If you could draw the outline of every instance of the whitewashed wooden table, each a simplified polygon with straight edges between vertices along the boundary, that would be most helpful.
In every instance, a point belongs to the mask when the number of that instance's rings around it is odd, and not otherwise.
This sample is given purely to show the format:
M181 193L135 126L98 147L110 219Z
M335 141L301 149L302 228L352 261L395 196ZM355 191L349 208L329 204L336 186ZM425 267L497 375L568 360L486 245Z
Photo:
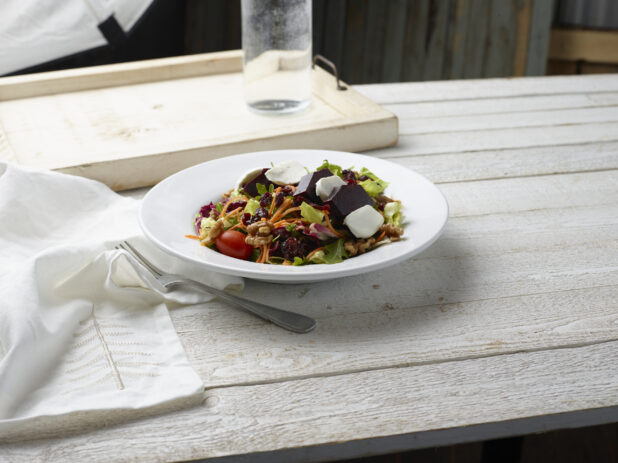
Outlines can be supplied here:
M357 87L360 91L400 116L399 146L369 153L416 170L436 182L449 200L451 214L444 236L420 256L379 273L319 284L287 286L247 282L247 294L316 317L318 329L307 335L292 334L214 301L208 308L173 310L172 317L192 363L206 385L203 406L87 431L68 437L0 445L0 461L171 461L243 456L242 461L321 461L618 421L618 76L606 75L377 85Z

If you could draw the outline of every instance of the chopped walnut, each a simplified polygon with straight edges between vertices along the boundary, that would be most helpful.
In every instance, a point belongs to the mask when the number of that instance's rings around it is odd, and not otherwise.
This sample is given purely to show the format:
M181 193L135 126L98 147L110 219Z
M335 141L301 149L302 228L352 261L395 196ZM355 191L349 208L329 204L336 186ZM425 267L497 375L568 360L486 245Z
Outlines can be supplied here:
M234 189L230 189L222 194L222 199L226 199L231 197L232 192L234 192Z
M351 257L356 255L365 253L369 250L374 246L376 242L375 238L371 237L367 239L349 240L344 243L344 249L348 252Z
M224 231L224 224L222 219L220 219L215 222L215 224L207 230L208 234L206 238L202 240L202 244L209 246L213 244L218 236Z
M215 209L211 209L209 214L209 218L216 220L219 214L218 213Z
M395 226L391 223L381 225L380 231L385 233L385 236L389 238L391 241L395 241L399 240L403 233L403 228Z
M272 232L274 228L274 224L269 221L261 221L252 224L247 227L248 234L245 240L246 243L255 247L265 245L271 242L273 238Z

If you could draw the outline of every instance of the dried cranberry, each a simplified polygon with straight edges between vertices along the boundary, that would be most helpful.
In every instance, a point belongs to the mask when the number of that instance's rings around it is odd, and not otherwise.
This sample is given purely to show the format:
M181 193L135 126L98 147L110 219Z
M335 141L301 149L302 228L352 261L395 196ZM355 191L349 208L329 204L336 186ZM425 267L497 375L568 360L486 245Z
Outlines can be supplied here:
M272 202L272 194L269 192L265 192L261 197L259 201L260 206L265 208L269 206Z
M293 190L292 189L289 185L286 185L282 187L281 193L285 196L289 196L293 194Z
M295 257L303 257L306 253L306 248L304 244L299 240L293 237L290 237L282 243L281 247L283 255L286 260L293 261Z
M279 192L275 197L275 205L276 207L280 206L283 202L285 198L286 195L281 192Z
M246 226L250 224L251 223L252 215L249 213L244 213L243 215L242 213L241 219L242 223Z
M255 217L259 220L263 218L267 218L269 214L267 210L263 207L259 207L254 214L254 218Z
M230 203L226 210L228 212L230 212L234 210L239 208L243 208L246 206L247 202L245 201L239 200L241 201L234 201Z
M356 181L356 176L355 174L352 170L346 169L342 171L342 179L348 183L355 183Z
M364 181L369 179L369 177L365 175L361 175L363 176L360 176L358 180L360 181Z
M295 196L294 195L292 204L294 207L298 207L306 199L302 196Z
M272 232L274 236L279 236L281 240L285 240L291 236L291 233L284 227L278 227L272 230L274 231Z
M272 245L268 253L272 256L282 257L281 246L280 240L276 240Z

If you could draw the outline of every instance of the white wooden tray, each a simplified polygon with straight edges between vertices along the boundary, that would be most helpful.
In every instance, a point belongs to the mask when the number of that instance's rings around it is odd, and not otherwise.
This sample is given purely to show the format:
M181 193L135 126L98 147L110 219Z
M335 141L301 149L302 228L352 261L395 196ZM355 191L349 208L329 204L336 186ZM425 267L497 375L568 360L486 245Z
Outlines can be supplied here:
M241 50L18 76L0 78L0 159L39 169L50 169L97 179L118 190L149 186L182 169L201 162L238 153L285 148L306 148L329 149L355 152L397 144L398 122L395 116L349 87L346 91L337 90L335 78L317 66L313 72L313 99L311 108L301 114L290 116L261 116L250 112L243 102Z

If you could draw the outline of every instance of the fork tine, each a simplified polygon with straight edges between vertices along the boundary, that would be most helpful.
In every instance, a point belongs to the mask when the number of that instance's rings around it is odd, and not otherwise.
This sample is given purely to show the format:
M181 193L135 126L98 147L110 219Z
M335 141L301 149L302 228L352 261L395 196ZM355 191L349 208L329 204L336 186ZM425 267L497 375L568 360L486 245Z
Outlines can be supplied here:
M156 277L160 277L162 274L161 270L160 270L151 263L140 253L131 245L127 241L123 241L116 245L130 254L152 273Z

